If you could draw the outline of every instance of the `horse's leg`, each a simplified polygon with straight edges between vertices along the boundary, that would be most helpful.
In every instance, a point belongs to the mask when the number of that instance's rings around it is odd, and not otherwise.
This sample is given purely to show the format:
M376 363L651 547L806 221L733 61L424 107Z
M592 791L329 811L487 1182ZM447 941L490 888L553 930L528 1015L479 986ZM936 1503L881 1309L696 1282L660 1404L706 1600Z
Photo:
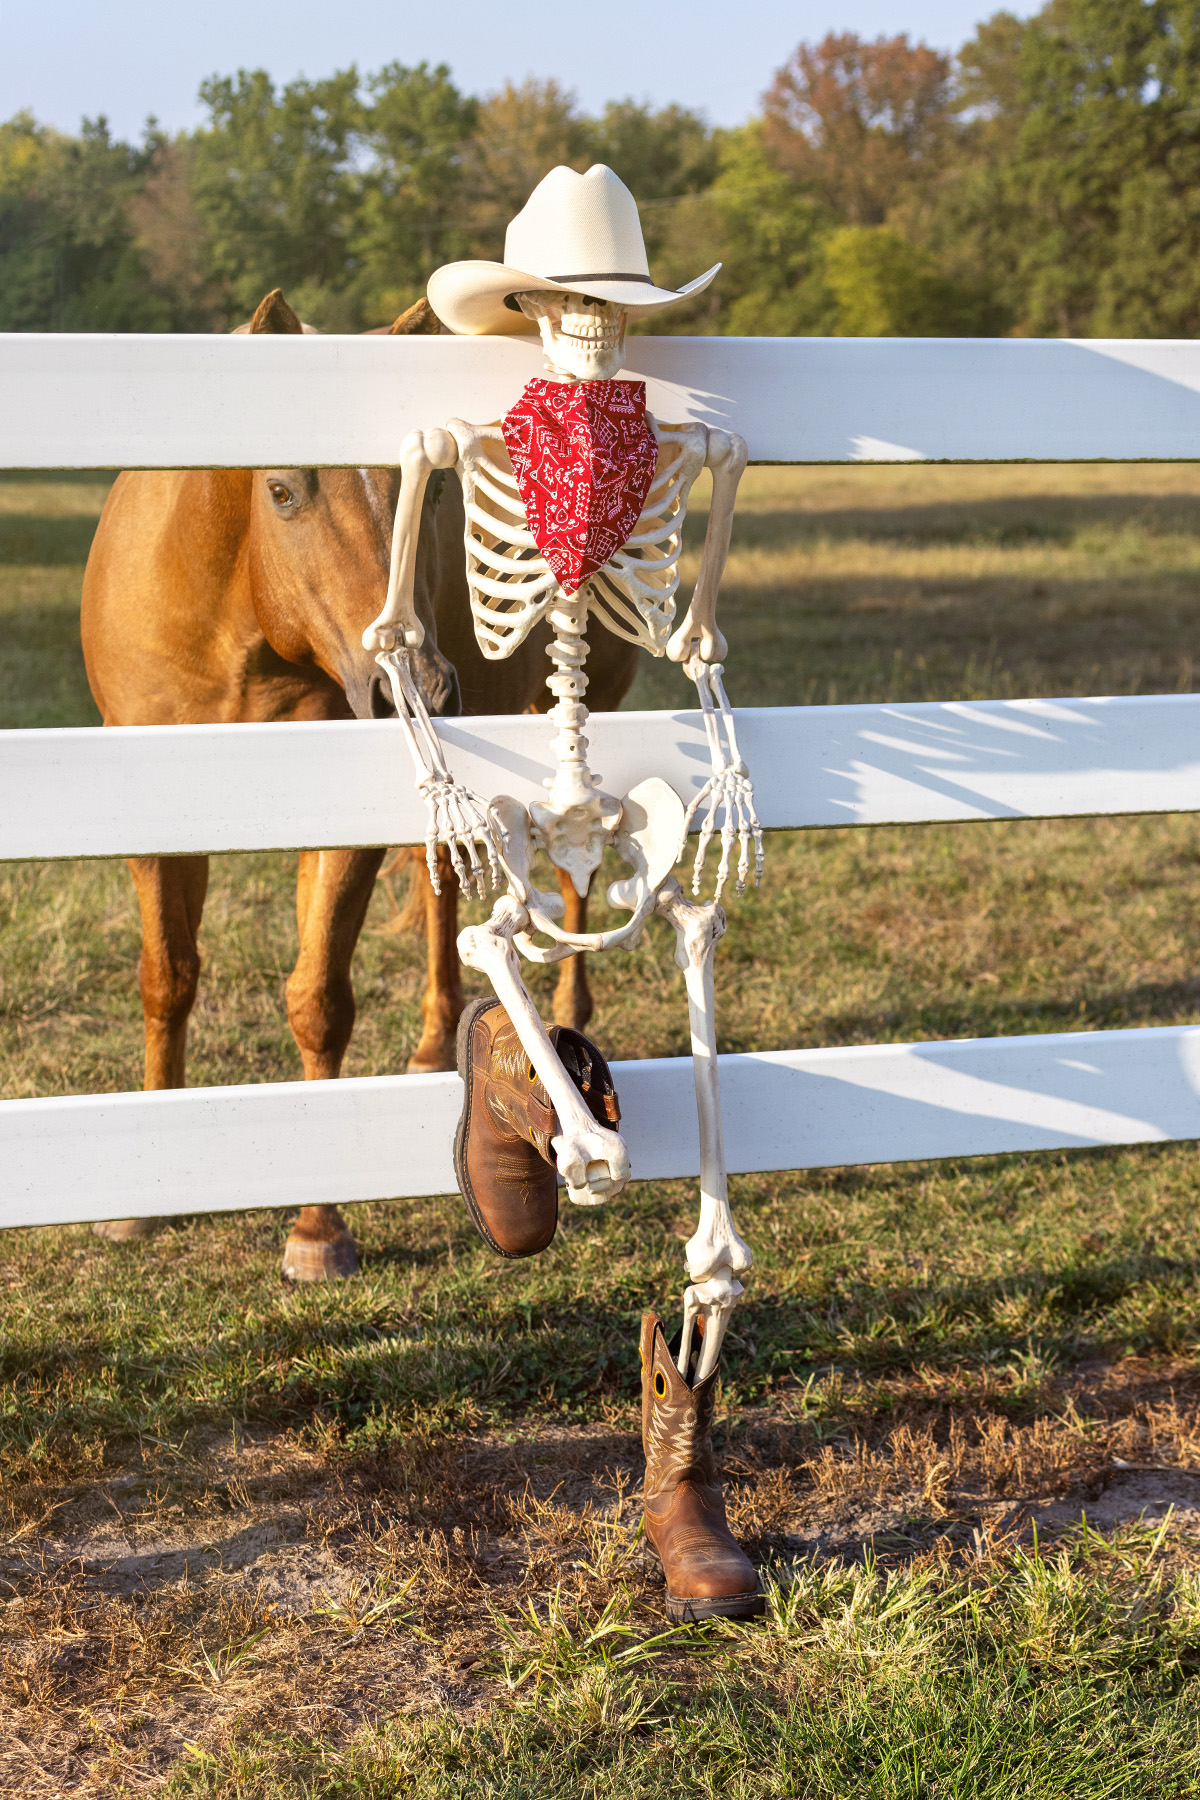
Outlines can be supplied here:
M289 1023L301 1054L306 1080L336 1078L354 1026L355 1004L349 969L385 849L381 848L301 852L296 896L301 951L286 988ZM311 1281L352 1274L358 1267L357 1247L337 1208L331 1205L302 1205L285 1246L282 1272L292 1280Z
M593 1014L594 1004L587 977L585 953L579 951L561 961L551 1010L555 1024L583 1031ZM556 871L566 908L562 923L564 929L572 933L586 932L588 899L579 896L569 876L564 871Z
M420 1040L408 1064L408 1072L452 1071L456 1066L456 1031L465 1004L457 945L457 915L458 885L446 846L440 845L437 852L441 894L435 896L422 851L413 852L410 868L410 899L423 911L427 941L427 982L422 1004L423 1028Z
M145 1033L144 1089L155 1090L184 1087L188 1020L195 998L200 967L197 939L208 883L209 860L206 856L129 858L141 915L142 946L138 969ZM163 1220L152 1217L102 1222L93 1227L97 1235L119 1242L151 1236Z

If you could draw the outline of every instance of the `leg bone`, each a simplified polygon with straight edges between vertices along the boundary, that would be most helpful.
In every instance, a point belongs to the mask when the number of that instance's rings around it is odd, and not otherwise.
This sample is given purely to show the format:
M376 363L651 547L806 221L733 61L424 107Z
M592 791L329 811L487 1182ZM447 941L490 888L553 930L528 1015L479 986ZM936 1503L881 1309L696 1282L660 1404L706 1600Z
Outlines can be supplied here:
M529 914L513 897L506 896L498 900L488 923L462 931L457 942L462 962L486 974L512 1022L532 1064L545 1087L560 1122L561 1132L552 1142L559 1172L567 1186L569 1200L578 1205L598 1204L618 1196L630 1177L628 1153L620 1135L597 1123L562 1066L521 977L513 937L530 926Z
M697 1379L704 1379L716 1364L730 1313L743 1291L737 1278L752 1267L753 1255L736 1230L728 1200L717 1057L713 963L716 945L725 930L724 914L715 901L696 903L685 898L674 879L662 887L657 910L672 923L677 936L676 963L683 970L688 997L700 1144L700 1213L697 1230L685 1248L691 1284L684 1297L684 1323L677 1366L686 1374L696 1316L702 1312L706 1323Z
M689 1285L685 1291L683 1301L683 1319L678 1366L685 1375L697 1318L703 1315L704 1323L700 1360L696 1380L703 1380L716 1364L729 1318L744 1292L742 1285L725 1270L717 1278Z

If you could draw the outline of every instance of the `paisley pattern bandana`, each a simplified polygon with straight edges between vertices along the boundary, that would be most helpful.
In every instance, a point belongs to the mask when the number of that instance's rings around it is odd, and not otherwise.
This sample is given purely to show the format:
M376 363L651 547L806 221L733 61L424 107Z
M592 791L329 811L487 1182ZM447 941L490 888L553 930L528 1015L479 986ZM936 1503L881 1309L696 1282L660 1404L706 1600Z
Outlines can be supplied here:
M635 529L651 485L657 462L657 445L645 415L645 382L610 379L569 384L534 378L502 422L502 430L532 535L565 594L572 594L626 544Z

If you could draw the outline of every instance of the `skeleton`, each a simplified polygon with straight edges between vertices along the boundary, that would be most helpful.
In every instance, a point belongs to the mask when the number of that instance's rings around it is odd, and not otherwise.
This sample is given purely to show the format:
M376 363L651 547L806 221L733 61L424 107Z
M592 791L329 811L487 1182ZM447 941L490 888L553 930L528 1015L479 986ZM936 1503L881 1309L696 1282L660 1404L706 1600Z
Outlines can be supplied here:
M595 1205L618 1196L631 1176L628 1155L620 1134L597 1123L561 1064L522 979L519 960L550 964L577 952L633 947L654 914L672 925L688 998L700 1141L700 1216L686 1250L688 1275L678 1366L686 1375L698 1318L703 1321L697 1380L711 1372L753 1256L735 1228L727 1194L716 1043L713 959L726 922L719 902L737 843L736 888L743 893L753 848L755 883L762 877L762 835L722 679L726 642L715 622L718 588L727 557L736 491L748 454L742 438L698 424L666 425L646 415L658 447L658 463L641 516L629 541L573 595L564 593L531 534L499 426L451 420L442 428L411 433L401 446L402 479L386 604L362 638L387 674L430 813L427 847L431 879L437 884L436 844L446 842L463 888L471 878L482 896L486 863L507 882L486 924L465 929L457 941L462 962L487 974L555 1108L562 1129L551 1145L571 1202ZM555 767L546 798L527 807L508 797L485 804L455 781L443 758L405 654L423 641L413 602L417 534L425 486L434 470L456 469L465 503L467 576L477 641L488 659L508 657L544 617L550 623ZM681 664L697 687L711 756L711 773L688 809L665 781L653 776L619 799L605 793L587 762L587 629L593 615L610 631ZM516 295L521 310L539 325L550 376L569 382L611 379L625 363L625 311L577 292ZM602 932L571 934L562 928L563 898L537 888L530 870L540 849L583 896L609 844L633 873L608 888L609 905L630 915L624 924ZM692 485L705 467L712 473L712 498L699 575L685 617L674 624L683 524ZM721 850L713 899L687 898L671 873L698 814L702 818L691 886L698 897L706 854L719 825Z

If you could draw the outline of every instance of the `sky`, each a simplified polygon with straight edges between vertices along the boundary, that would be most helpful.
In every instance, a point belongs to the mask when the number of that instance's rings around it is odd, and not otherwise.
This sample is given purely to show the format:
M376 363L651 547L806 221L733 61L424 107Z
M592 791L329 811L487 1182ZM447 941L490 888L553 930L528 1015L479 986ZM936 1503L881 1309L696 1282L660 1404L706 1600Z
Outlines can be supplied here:
M149 113L171 132L200 122L197 87L207 74L263 67L280 83L302 74L313 79L353 63L368 71L390 62L446 61L462 90L479 95L531 75L556 78L591 112L610 99L630 96L659 105L675 102L704 112L713 124L736 125L756 111L759 96L798 42L849 28L866 37L903 32L941 48L955 48L1002 0L592 0L420 0L111 0L0 0L0 120L28 107L39 120L73 132L83 116L105 115L117 136L137 138Z

